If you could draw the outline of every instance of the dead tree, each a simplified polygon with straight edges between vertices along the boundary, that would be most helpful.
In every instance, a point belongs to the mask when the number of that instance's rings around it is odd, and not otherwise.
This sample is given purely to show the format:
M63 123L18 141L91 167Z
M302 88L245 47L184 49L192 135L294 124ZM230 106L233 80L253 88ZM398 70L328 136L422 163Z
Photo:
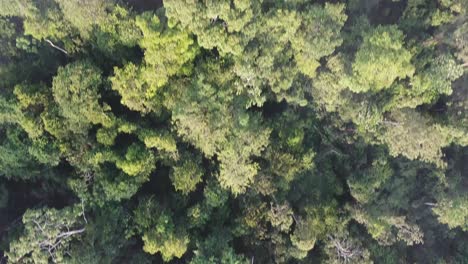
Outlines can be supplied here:
M359 246L354 245L347 239L339 239L330 235L328 237L334 248L339 259L341 259L344 263L348 263L361 257L363 252L362 249L361 250Z

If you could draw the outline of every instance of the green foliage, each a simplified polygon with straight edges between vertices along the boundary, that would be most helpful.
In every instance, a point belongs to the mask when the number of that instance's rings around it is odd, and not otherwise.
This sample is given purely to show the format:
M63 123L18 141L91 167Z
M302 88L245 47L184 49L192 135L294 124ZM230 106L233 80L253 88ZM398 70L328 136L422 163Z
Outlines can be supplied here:
M82 37L87 38L92 30L94 25L98 25L105 22L107 13L106 14L106 10L111 6L112 1L108 0L92 0L88 1L74 0L55 0L58 4L63 14L65 19L69 21L71 25L77 29Z
M176 124L180 135L200 149L208 158L216 154L221 164L218 178L223 188L230 188L233 193L238 194L244 192L253 179L259 166L250 161L251 156L259 155L268 141L269 129L262 124L260 116L255 113L250 113L244 109L236 107L240 102L234 98L233 91L228 88L235 83L231 78L235 78L231 73L208 61L198 72L193 82L184 90L178 89L174 90L174 104L169 106L172 110L172 118Z
M99 90L102 83L101 72L98 68L87 61L80 61L68 65L59 69L57 74L53 80L52 92L55 100L59 108L60 113L67 121L70 130L76 133L87 130L91 124L100 124L106 127L111 125L112 121L110 117L106 112L109 108L107 105L101 106L99 102L100 97Z
M326 3L324 7L314 5L310 10L303 15L306 20L303 20L301 26L298 30L295 37L291 39L292 47L295 53L295 58L297 66L302 73L310 77L315 77L315 71L320 65L319 61L322 57L330 55L336 48L342 44L342 39L340 35L340 31L344 24L347 17L344 13L345 6L341 4L332 4Z
M41 167L29 152L29 144L26 135L16 128L12 127L5 130L7 131L2 131L2 137L0 148L0 174L7 178L25 179L32 178L39 176L41 171Z
M123 49L136 46L141 38L142 33L137 26L135 20L130 12L123 7L117 5L113 7L112 12L106 15L104 20L99 23L96 23L96 29L92 32L94 36L95 40L94 40L98 50L114 60L121 59L115 53L124 54Z
M201 167L201 161L197 160L181 158L180 164L176 164L172 169L170 177L174 186L177 191L179 191L183 194L188 194L196 189L197 184L201 182L203 174L203 171Z
M352 67L353 69L353 76L350 82L349 88L354 92L378 91L389 88L393 84L395 80L402 79L413 76L415 70L411 62L412 55L404 46L404 34L395 26L379 26L371 32L363 35L363 42L356 54L356 57Z
M193 61L197 53L197 48L192 37L188 33L172 27L168 26L165 18L161 18L151 13L145 13L136 18L136 24L143 33L143 37L139 42L140 47L145 50L145 62L150 67L153 72L152 76L145 77L153 82L153 87L147 92L147 96L154 96L155 90L165 85L170 77L177 74L190 74L192 65L189 62Z
M148 178L149 174L156 168L155 159L153 153L142 146L138 144L133 144L128 148L126 153L124 159L118 159L116 162L116 166L122 170L122 171L131 176L144 175Z
M375 197L373 197L376 190L380 189L385 182L387 180L392 176L393 172L387 161L379 159L374 161L373 160L371 167L362 169L357 172L348 180L348 184L350 188L351 195L361 204L365 204L371 201Z
M165 131L142 130L138 135L141 141L143 141L146 147L149 148L155 148L159 150L164 151L171 153L173 153L177 152L176 140L169 132Z
M199 264L296 263L465 263L467 259L467 167L468 147L467 0L347 1L263 0L201 1L25 0L0 0L0 243L0 250L8 263L187 263Z
M340 228L341 223L334 204L333 204L312 208L306 208L306 216L302 219L297 219L294 231L290 237L293 246L304 253L303 258L307 252L314 248L317 239L324 239L326 234L335 231Z
M144 244L143 248L145 252L152 254L160 252L164 261L169 261L175 257L180 258L186 252L189 241L189 239L185 232L180 226L176 226L173 222L171 214L162 208L152 199L146 199L141 202L135 213L135 220L138 232L144 233L142 237ZM151 215L151 219L148 219L148 215Z
M468 228L468 197L462 195L458 197L450 199L445 198L439 201L437 205L433 208L433 212L437 215L439 222L444 223L442 224L447 224L450 229L458 227L467 232Z
M415 75L411 82L410 87L398 86L396 88L395 96L392 100L394 101L395 107L402 108L407 107L414 108L419 105L431 103L435 102L441 95L449 95L452 93L452 89L451 85L453 81L459 78L463 73L462 67L458 65L453 58L446 56L441 56L434 59L433 60L428 68Z
M24 226L23 234L16 240L10 242L10 251L6 253L10 261L18 262L19 261L30 261L34 263L49 263L49 260L56 262L64 262L67 255L66 251L69 244L74 240L76 236L80 236L86 229L83 224L84 213L80 205L76 205L71 207L67 207L60 210L45 208L25 211L22 219Z
M151 13L144 13L136 18L136 25L141 31L143 36L138 42L140 47L145 50L144 62L144 66L138 67L132 63L125 65L123 69L114 68L115 76L111 78L113 89L119 92L122 97L121 102L132 110L139 111L145 113L159 109L158 102L157 93L168 81L170 77L177 74L182 75L190 74L192 65L189 62L193 61L197 53L197 48L191 36L187 33L176 28L172 28L167 25L166 20L163 16L159 17Z
M411 159L419 159L428 162L432 162L440 166L444 166L444 165L441 159L442 155L442 148L448 146L450 142L448 135L436 125L431 125L428 120L416 112L408 109L404 109L401 111L392 112L391 118L396 123L389 123L386 127L386 131L384 134L383 140L389 148L389 151L392 156L402 155Z
M0 31L1 35L0 40L1 47L0 48L0 55L3 59L7 59L16 55L17 54L15 41L16 31L14 23L8 19L6 18L0 17Z

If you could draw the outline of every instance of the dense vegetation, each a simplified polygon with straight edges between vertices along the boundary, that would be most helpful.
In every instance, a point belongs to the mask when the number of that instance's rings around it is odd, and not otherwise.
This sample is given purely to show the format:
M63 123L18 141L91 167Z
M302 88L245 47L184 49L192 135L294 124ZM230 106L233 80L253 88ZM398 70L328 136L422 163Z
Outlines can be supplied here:
M189 263L193 264L296 263L468 263L468 0L196 0L136 1L98 0L0 0L0 263Z

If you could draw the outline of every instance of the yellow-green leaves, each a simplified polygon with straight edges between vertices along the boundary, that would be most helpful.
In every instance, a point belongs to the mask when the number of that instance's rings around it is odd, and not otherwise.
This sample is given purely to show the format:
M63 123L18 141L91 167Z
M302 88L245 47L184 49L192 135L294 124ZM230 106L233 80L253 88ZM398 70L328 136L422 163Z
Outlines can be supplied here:
M144 243L143 250L148 253L151 254L161 253L163 260L167 262L175 258L180 258L186 252L190 241L183 226L175 225L171 212L161 207L153 197L149 198L145 198L139 205L135 212L136 231L142 234L142 239Z
M464 231L468 231L468 197L466 194L451 198L445 197L438 202L433 208L432 211L437 215L439 222L447 225L451 229L459 227Z
M364 92L371 91L376 92L388 88L397 80L412 76L415 70L411 62L412 55L404 46L404 34L395 26L379 26L364 36L363 43L356 54L355 62L353 64L353 76L349 87L352 92Z
M326 3L324 7L316 5L312 6L308 11L300 15L304 16L302 23L295 35L291 40L292 47L294 51L295 60L298 68L303 74L312 78L316 76L316 70L320 65L319 60L323 57L331 54L343 41L340 32L347 18L344 12L345 6L342 4L334 4Z
M120 159L116 161L116 166L121 169L127 174L131 176L144 175L145 178L149 176L150 173L154 170L156 165L155 160L153 153L142 146L138 144L133 144L128 148L124 159Z
M99 100L101 96L99 92L102 82L101 71L95 66L88 61L79 61L67 65L67 66L59 68L57 75L53 79L52 91L55 101L59 107L60 115L64 117L69 123L69 129L77 132L84 131L92 124L100 124L106 127L112 125L112 120L107 112L108 108L100 105Z
M193 67L192 62L199 51L192 37L189 33L175 27L172 28L167 25L166 19L162 14L159 18L157 15L148 12L136 17L136 24L144 36L139 41L139 46L145 51L144 62L140 67L130 62L122 68L114 68L114 75L111 79L112 83L112 89L117 90L122 97L121 103L131 109L139 112L146 113L159 110L161 107L161 95L158 93L162 87L166 85L170 78L175 75L185 76L191 73Z
M173 167L170 176L173 185L176 190L181 192L182 194L186 195L195 190L198 183L202 182L203 170L200 165L201 165L199 160L186 159L181 161L180 163Z

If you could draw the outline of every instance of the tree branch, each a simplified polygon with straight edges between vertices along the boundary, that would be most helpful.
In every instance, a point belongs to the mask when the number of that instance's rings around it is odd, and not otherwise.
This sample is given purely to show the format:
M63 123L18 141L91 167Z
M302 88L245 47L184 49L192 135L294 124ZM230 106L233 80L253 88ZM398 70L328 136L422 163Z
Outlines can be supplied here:
M56 238L56 240L64 237L66 238L75 234L81 233L85 231L86 228L84 226L83 228L76 230L69 231L64 233L59 234Z
M68 52L64 49L55 45L53 42L48 39L45 39L46 42L52 47L62 52L67 55L68 55Z

